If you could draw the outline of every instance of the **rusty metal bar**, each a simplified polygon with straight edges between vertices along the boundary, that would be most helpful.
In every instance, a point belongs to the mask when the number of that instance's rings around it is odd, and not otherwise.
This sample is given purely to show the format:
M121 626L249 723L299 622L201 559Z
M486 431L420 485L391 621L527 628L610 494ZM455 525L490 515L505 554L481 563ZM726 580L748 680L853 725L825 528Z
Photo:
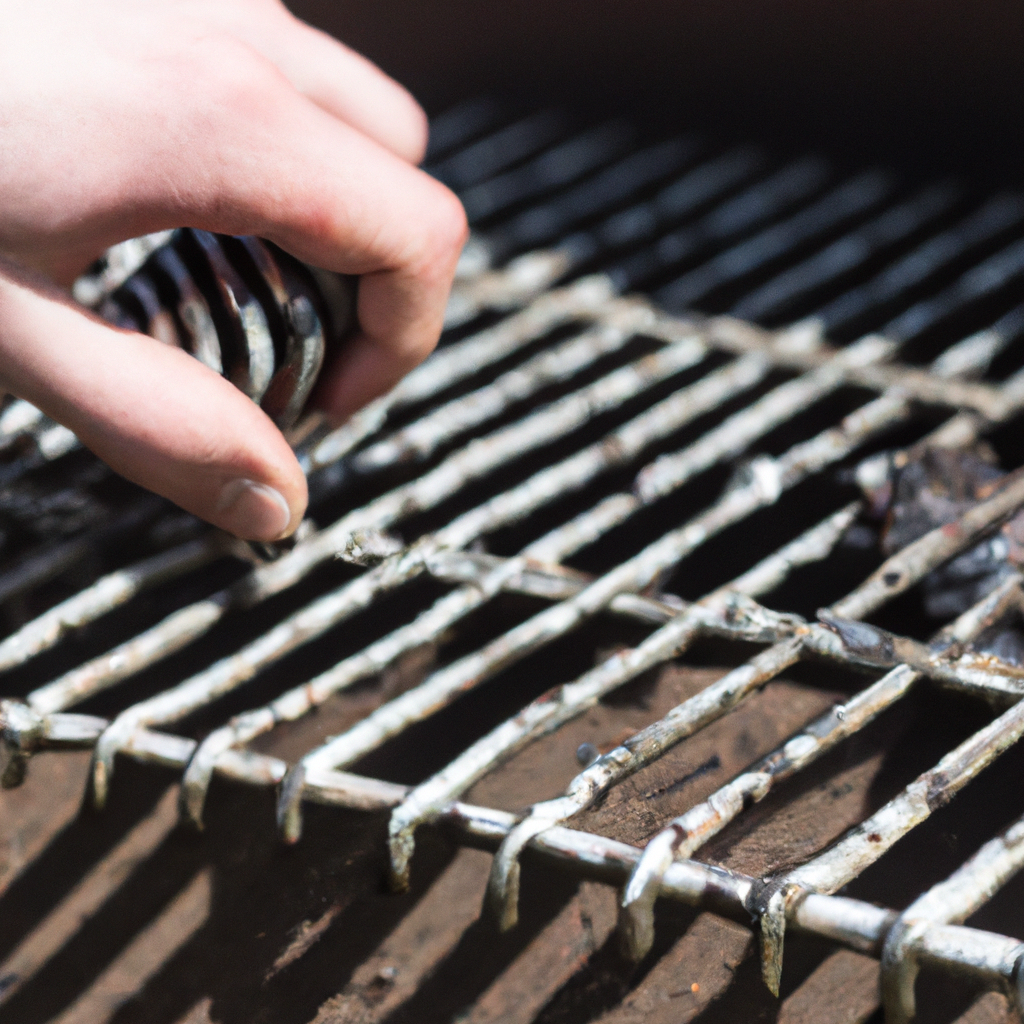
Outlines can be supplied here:
M553 731L596 704L603 696L652 666L682 653L705 624L709 608L720 616L732 594L756 595L777 586L795 567L825 558L856 516L860 504L844 508L775 553L743 576L681 612L669 623L634 649L612 657L574 682L562 686L526 706L522 711L477 741L442 770L415 788L407 800L394 812L389 825L393 880L398 887L405 888L416 827L438 816L442 807L463 793L478 780L539 736ZM739 631L748 618L751 634L760 640L765 625L755 616L731 604L731 625Z
M691 336L618 370L515 423L456 452L433 471L370 502L299 545L279 561L260 568L226 590L173 614L155 627L71 672L53 684L65 698L78 700L118 682L207 632L230 608L249 607L291 585L344 547L351 537L361 531L385 529L400 518L436 505L473 479L534 448L572 430L602 408L610 408L668 376L699 362L706 350L698 340Z
M934 886L911 904L889 931L882 952L882 991L887 1021L893 1024L906 1024L915 1017L914 983L919 969L919 957L926 948L926 938L931 930L934 944L934 931L930 926L963 922L982 906L1024 866L1024 818L1020 818L1000 835L984 845L950 877Z
M601 410L610 409L655 383L697 363L705 349L693 339L686 339L614 372L486 438L472 442L425 475L395 489L346 516L293 553L314 544L340 546L361 530L382 530L417 511L434 507L472 480L562 434L569 433ZM122 712L96 747L93 781L94 798L100 806L104 800L116 752L135 727L173 722L235 689L268 664L368 606L381 593L396 587L424 571L426 552L439 541L423 537L417 544L289 617L259 639L180 684ZM201 604L219 610L216 597ZM272 570L280 568L284 559L265 568Z
M457 518L436 535L437 553L426 558L426 570L438 575L438 563L486 532L523 517L555 497L583 486L602 472L627 462L644 448L758 382L768 370L768 363L757 356L742 358L683 388L594 444ZM186 781L185 795L189 811L198 824L210 767L218 755L215 751L251 739L285 718L296 718L341 688L384 667L411 646L436 638L442 631L517 577L518 569L502 570L497 585L477 576L472 587L446 596L409 626L400 629L307 684L293 689L265 708L245 714L208 738ZM532 543L522 557L550 565L584 544L591 543L638 508L637 498L621 493L603 500L596 508ZM619 595L612 605L628 600L628 595Z
M870 176L837 192L848 204L815 201L829 178L821 163L792 164L706 213L712 201L751 178L760 159L749 153L699 165L646 201L494 271L488 269L517 232L542 230L516 217L476 240L460 268L451 318L526 307L446 348L339 430L311 438L300 458L308 473L335 465L326 486L409 459L426 459L554 384L562 385L639 334L662 342L662 349L454 452L429 472L355 509L284 557L19 701L0 705L4 781L14 780L35 748L94 747L94 791L102 801L116 752L185 771L184 806L197 821L212 772L256 784L281 786L281 825L295 839L302 800L392 812L392 855L400 882L418 823L436 819L477 845L498 849L490 889L508 924L514 915L519 852L527 846L628 886L626 924L634 927L634 952L642 952L644 915L659 894L760 919L768 984L777 988L786 922L883 957L890 1012L912 1012L912 975L920 961L956 966L989 981L1017 985L1022 944L958 925L1024 862L1019 823L902 914L828 894L902 833L966 782L1024 730L1017 703L827 853L779 880L753 879L686 859L743 808L899 699L922 676L1006 702L1020 697L1024 672L948 645L974 635L1022 597L1016 575L939 635L940 651L863 623L865 616L998 525L1024 501L1024 477L1013 475L958 523L927 535L894 557L814 623L764 608L750 597L775 587L795 564L827 556L854 511L846 508L734 581L695 604L637 593L703 543L889 428L909 421L918 403L956 411L928 443L963 445L1024 408L1024 371L998 386L976 380L1021 328L1019 310L951 348L926 371L887 363L899 342L1006 284L1022 265L1019 242L979 264L947 288L890 321L892 337L867 337L844 351L823 343L822 325L850 325L1024 220L1020 198L1000 197L921 245L875 279L827 305L817 320L774 333L731 318L672 318L641 300L615 296L624 279L680 264L689 298L812 244L846 218L862 218L880 203L886 184ZM642 850L562 827L562 821L799 659L811 655L891 672L818 721L675 822ZM255 642L109 722L62 710L179 649L223 619L291 586L336 553L371 548L396 522L432 508L527 452L538 449L715 353L733 358L588 447L483 502L404 551L382 548L382 563L297 612ZM456 802L475 779L644 669L671 658L699 632L773 645L576 776L565 797L537 805L526 819ZM525 708L415 789L356 776L339 769L603 608L656 627L647 640ZM430 641L503 589L533 594L554 604L377 711L293 767L243 747L255 736L305 714L335 692L388 666L403 652ZM423 572L456 587L418 617L267 705L237 716L200 742L149 728L174 722L240 686L263 668ZM596 580L558 563L708 468L741 455L769 431L849 384L880 393L841 423L775 457L754 457L716 503ZM448 170L480 183L474 200L498 222L506 203L486 177L509 159L502 139L527 160L503 180L523 197L570 182L612 160L627 138L622 126L605 126L535 157L551 125L541 117L505 127L447 158ZM612 494L506 560L466 547L628 463L649 445L761 384L773 369L797 375L718 424L698 441L641 469L631 493ZM55 645L64 631L106 614L140 590L218 555L194 542L107 575L0 643L0 671ZM874 216L868 249L833 244L756 293L790 299L830 281L951 207L957 192L940 187ZM392 413L409 410L565 327L570 338L387 435ZM42 457L57 457L75 438L14 403L0 418L0 443L31 431ZM557 291L544 292L553 281L672 227L659 245ZM650 185L690 157L678 141L625 160ZM551 235L605 208L577 184Z
M230 553L225 537L209 535L183 544L108 574L84 590L53 607L0 642L0 671L8 669L56 645L68 631L80 628L124 604L146 589L192 571ZM44 689L35 691L27 700L39 711L57 710L68 705L59 698L52 703L56 691Z
M898 915L893 911L847 898L811 893L789 910L792 926L873 955L878 956ZM1015 984L1017 965L1024 950L1022 943L979 930L953 926L931 926L921 940L921 956L945 967L968 972L987 983ZM613 884L623 884L635 867L643 851L626 844L556 825L535 837L528 845L538 853ZM689 860L673 863L666 872L660 891L663 897L698 906L712 908L746 921L748 904L757 880L729 870ZM306 780L306 798L319 803L378 811L396 807L409 795L410 787L335 771L322 771ZM465 841L489 849L497 848L517 824L515 814L456 802L446 808L440 820L458 831ZM183 737L152 734L143 729L133 735L127 754L181 770L188 762L196 742ZM270 756L247 753L245 757L237 756L217 766L229 776L257 785L276 785L285 776L286 764Z
M459 694L533 650L574 628L579 622L601 610L618 593L638 590L715 534L779 497L782 491L827 463L841 458L858 442L906 413L905 402L880 399L849 419L841 429L826 432L807 444L797 446L781 460L756 460L749 485L731 490L719 502L690 523L664 536L568 601L540 613L479 651L443 669L412 691L377 710L346 733L304 758L303 770L336 757L348 764L418 718L429 714ZM734 454L759 433L744 411L729 419L693 446L697 453L681 468L675 467L670 481L649 497L660 496L727 455ZM838 370L824 376L813 370L810 384L796 388L784 384L765 398L783 391L783 399L769 405L776 415L790 414L834 387ZM885 346L870 345L851 348L842 354L851 362L877 357L886 351ZM638 473L636 489L643 501L649 498L642 485L649 471ZM297 804L295 814L287 817L290 835L298 835ZM774 419L761 417L761 434L770 428Z
M594 328L548 348L498 377L487 385L442 405L395 433L358 453L352 460L353 468L364 472L378 470L398 462L412 459L423 460L456 437L504 413L515 404L529 398L545 387L568 380L600 359L617 351L653 322L654 315L647 303L623 301L614 305Z
M688 858L754 802L760 802L782 781L794 775L843 740L854 734L899 700L925 675L905 664L899 666L843 704L834 707L706 799L665 825L646 845L644 852L622 895L620 926L625 949L633 959L640 961L650 949L654 936L653 909L665 869L674 861ZM931 646L931 657L937 664L951 645L969 642L1005 612L1007 605L1021 600L1020 586L1024 577L1017 573L941 632Z
M582 810L615 783L639 769L706 722L705 703L710 703L720 714L732 706L733 691L743 693L800 659L800 648L810 643L814 652L829 655L836 649L824 631L819 629L797 639L785 639L679 707L585 769L567 789L566 796L535 806L503 847L495 861L490 892L502 919L509 926L516 920L515 899L518 876L517 854L531 835ZM888 601L893 590L900 593L1007 516L1012 509L1024 503L1024 478L1005 491L972 509L959 523L935 530L886 561L866 582L832 608L856 609L859 616L864 616ZM831 432L827 431L816 441L797 446L793 451L820 448L828 452ZM870 405L884 406L887 400L883 397ZM875 586L875 580L891 581L882 587Z

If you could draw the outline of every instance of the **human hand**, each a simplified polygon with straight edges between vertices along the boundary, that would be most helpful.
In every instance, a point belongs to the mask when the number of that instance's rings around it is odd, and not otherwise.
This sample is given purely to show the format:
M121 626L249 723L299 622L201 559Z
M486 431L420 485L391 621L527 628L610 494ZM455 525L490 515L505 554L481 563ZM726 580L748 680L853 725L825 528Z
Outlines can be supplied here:
M446 298L467 229L462 207L449 191L415 167L426 146L426 117L404 90L354 52L297 20L276 0L100 0L87 6L72 0L0 0L0 254L0 387L26 399L69 428L118 472L242 538L267 541L288 535L300 522L307 501L305 478L285 440L262 411L233 386L184 352L102 323L58 291L109 245L129 237L181 225L268 238L310 264L361 277L357 309L360 331L328 360L317 393L327 413L338 421L386 390L430 352L440 332Z

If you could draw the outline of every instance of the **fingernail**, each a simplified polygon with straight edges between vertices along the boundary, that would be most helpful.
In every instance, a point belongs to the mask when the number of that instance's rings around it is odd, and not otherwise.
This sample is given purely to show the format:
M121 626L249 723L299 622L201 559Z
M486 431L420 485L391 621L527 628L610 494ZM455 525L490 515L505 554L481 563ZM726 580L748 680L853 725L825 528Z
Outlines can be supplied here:
M274 488L246 479L236 479L225 485L216 509L219 526L243 539L266 541L276 540L283 534L291 520L291 512L283 495Z

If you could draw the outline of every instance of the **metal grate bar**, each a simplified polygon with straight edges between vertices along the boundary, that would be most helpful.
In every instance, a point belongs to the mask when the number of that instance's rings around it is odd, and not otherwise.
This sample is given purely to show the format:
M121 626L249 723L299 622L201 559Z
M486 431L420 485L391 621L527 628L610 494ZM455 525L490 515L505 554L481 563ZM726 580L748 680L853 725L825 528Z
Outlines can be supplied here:
M844 739L851 736L908 693L925 674L901 664L843 704L837 705L712 795L666 825L649 842L624 891L622 902L624 935L629 952L637 962L647 954L653 941L653 908L665 872L673 861L687 859L751 804L763 800L777 783L800 771ZM1019 601L1022 577L1017 573L939 634L931 648L936 664L950 647L972 640L1005 612L1008 601Z
M832 301L819 314L826 330L831 333L846 329L870 309L893 301L925 282L954 260L1017 227L1024 221L1024 198L1015 194L995 197L952 227L939 233L896 261L869 281Z
M670 309L688 308L716 289L739 280L752 273L761 271L779 257L790 257L802 247L867 213L889 195L893 186L890 176L878 171L869 171L859 175L831 190L787 219L777 223L739 244L722 252L699 268L687 273L659 291L658 299Z
M960 190L949 182L925 187L906 201L886 209L873 220L857 226L839 239L745 296L733 309L734 315L751 320L763 320L777 317L806 295L824 286L836 278L856 270L878 254L898 244L950 210L960 198Z
M326 749L307 757L305 767L307 771L322 767L333 767L339 764L349 763L366 753L369 747L362 746L357 738L366 732L373 732L374 717L378 716L383 719L389 719L394 713L391 706L387 706L355 727L346 736L335 739ZM450 685L452 692L458 692L472 680L477 683L482 676L483 667L487 662L487 648L479 654L438 674L440 682L435 684L439 689ZM498 664L503 665L507 663L508 649L514 645L514 632L496 642L493 646ZM701 522L690 527L685 527L679 532L683 536L698 534L702 539L714 532ZM756 478L747 490L752 494L755 504L764 500L764 495L760 492L764 483ZM551 614L546 612L523 626L531 630L538 630L537 619L541 620L540 627L544 625L543 617ZM838 448L834 435L830 432L825 435L825 442L828 446ZM395 703L415 703L416 690ZM423 698L428 707L435 707L438 696L432 692L429 698ZM800 445L801 454L805 456L815 450L813 445L805 447ZM462 785L468 785L475 777L471 774L460 778ZM478 755L474 749L471 754L467 754L467 762L472 764ZM870 416L866 416L860 427L872 422ZM785 486L787 474L783 471L779 474ZM636 558L642 565L645 552ZM520 733L516 732L516 742L520 737ZM332 764L328 758L337 758ZM838 457L844 453L840 447ZM339 755L345 750L344 759ZM447 675L453 676L450 683ZM449 769L454 773L454 769L449 765Z
M500 905L502 920L514 924L518 881L517 855L535 835L592 805L607 789L664 754L672 746L723 713L756 688L800 659L802 647L810 645L817 654L833 654L833 648L819 627L795 638L791 620L777 638L776 645L754 658L598 760L570 783L565 796L533 807L528 817L515 828L496 858L492 879L492 898ZM887 561L869 580L836 606L855 611L858 617L868 614L950 557L949 544L955 544L955 552L964 549L986 526L966 533L937 529ZM636 649L637 672L672 656L685 637L685 617L669 624ZM990 525L1001 520L1024 496L1024 485L1019 484L1013 497L998 496L973 510ZM888 580L889 594L875 583ZM651 652L649 660L638 657L647 647ZM834 891L841 882L826 891ZM867 829L865 835L878 830Z
M0 642L0 671L22 663L57 644L67 632L82 627L126 603L146 589L173 579L206 565L228 553L229 545L224 538L213 534L202 538L186 542L170 550L143 560L127 568L108 574L84 590L52 608ZM40 697L30 702L40 711L59 710L57 706L45 707L46 699Z
M705 348L691 339L685 339L586 387L581 395L570 395L485 439L477 440L422 477L394 490L344 517L328 531L340 541L361 531L386 529L402 518L433 507L476 478L508 460L565 433L599 411L615 407L652 384L697 363ZM393 562L387 562L287 619L257 641L190 680L123 713L97 748L97 792L103 794L115 749L127 733L139 725L175 721L252 677L259 669L368 605L378 593L391 589L422 571L423 562L418 550Z
M936 925L959 923L967 919L1024 867L1024 819L1019 819L1003 833L984 845L948 879L936 885L912 903L889 930L882 952L882 990L887 1019L899 1024L911 1021L915 1017L916 1004L914 986L919 967L919 958L928 951L928 940L934 936Z
M671 139L628 156L552 200L526 210L487 234L486 245L493 263L503 262L515 253L545 245L565 236L566 232L594 216L606 218L610 209L631 198L639 191L654 184L676 172L693 158L701 147L694 137ZM667 212L667 202L663 199L655 205L663 217Z
M565 112L553 108L532 113L458 150L448 157L430 163L428 167L431 174L445 181L455 188L462 189L489 178L557 141L563 136L568 119Z
M857 505L841 510L737 580L710 595L686 611L680 611L672 621L633 650L611 658L573 683L566 684L524 708L521 712L478 741L436 775L419 785L393 814L390 826L393 878L400 889L408 886L408 868L413 850L412 838L416 827L434 818L447 805L483 776L534 739L557 728L596 704L603 696L661 660L682 653L706 623L708 608L715 610L735 594L755 595L776 586L794 567L826 557L857 514ZM763 625L752 616L749 628L755 638L760 638ZM331 767L341 767L341 760Z
M612 215L594 227L575 232L552 249L530 252L512 261L502 270L484 274L456 285L446 315L446 323L451 326L466 322L487 308L506 308L520 304L606 251L618 251L653 240L665 229L705 209L736 186L750 179L764 163L764 157L755 150L743 147L700 165L663 189L654 198ZM516 242L505 241L500 228L478 240L489 266L505 251L516 251ZM625 290L630 282L612 266L609 275L619 290ZM745 194L756 197L763 186L757 185ZM820 172L820 163L811 165Z
M631 126L622 121L610 121L582 133L548 150L531 161L463 191L461 197L468 216L472 222L488 218L566 185L599 168L627 150L635 137Z
M582 620L599 612L617 593L640 590L707 539L765 505L774 502L783 491L808 473L797 458L789 465L754 476L750 484L727 493L722 500L692 522L664 536L571 599L542 612L478 652L438 672L425 683L370 715L346 734L304 758L304 770L350 763L409 723L430 712L507 665L574 628ZM658 476L658 488L644 486L649 477L647 469L638 474L636 490L641 500L652 500L681 485L719 459L741 451L748 439L734 429L732 418L699 442L699 456L687 462L685 471L678 468ZM837 365L822 379L819 370L808 376L820 378L795 392L783 384L788 401L776 404L788 416L830 391L841 369ZM837 357L846 364L881 355L885 346L867 345L860 349L851 348ZM891 409L887 408L878 424L868 415L858 426L869 431L891 422ZM846 452L828 436L832 457L838 459ZM763 430L769 430L774 421L764 417ZM712 437L713 444L702 443Z

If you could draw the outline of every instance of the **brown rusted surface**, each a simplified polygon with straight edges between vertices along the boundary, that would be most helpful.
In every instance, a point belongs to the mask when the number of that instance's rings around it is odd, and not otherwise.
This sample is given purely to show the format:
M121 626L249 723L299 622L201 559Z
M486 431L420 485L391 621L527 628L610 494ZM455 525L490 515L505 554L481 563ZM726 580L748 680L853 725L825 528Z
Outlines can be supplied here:
M0 895L4 892L25 866L33 862L51 841L78 813L85 788L89 757L85 751L72 753L44 753L38 756L35 767L39 769L21 788L0 790Z
M706 848L703 855L707 859L756 876L766 875L804 862L872 811L870 790L883 764L883 753L873 750L863 760L830 773L802 792L785 794L762 814L754 813L737 828L728 830Z
M752 936L749 929L705 912L698 916L686 932L633 990L627 994L620 1005L597 1018L601 1024L682 1024L699 1018L732 985L735 973L740 964L750 956L754 948ZM715 1019L713 1007L710 1012L711 1019Z
M212 1024L210 1014L211 1000L208 998L203 998L196 1003L185 1015L175 1022L175 1024Z
M618 693L608 702L599 704L582 716L542 739L477 783L467 794L467 802L516 811L524 810L527 805L557 795L580 771L576 753L581 744L590 743L601 753L611 749L651 721L660 717L677 704L703 689L722 675L721 671L670 665L651 678L643 678Z
M108 604L80 596L99 628L41 644L11 679L0 756L17 767L43 743L96 747L94 795L102 805L117 759L119 776L104 819L64 811L43 823L23 806L10 819L8 890L0 890L0 1020L217 1024L583 1022L844 1020L870 1013L873 984L857 952L880 957L888 980L905 908L922 887L961 907L905 943L959 989L952 1000L930 1000L953 1018L988 988L1016 979L1024 943L960 924L1018 870L1016 835L982 805L1000 764L972 788L974 819L949 877L933 837L965 805L948 799L1005 750L1016 773L1004 791L1018 799L1020 711L969 713L970 700L1020 698L1017 675L959 633L947 656L923 646L907 592L1015 516L1024 494L1019 470L975 507L928 519L883 566L838 544L860 510L849 504L804 535L805 521L848 501L833 475L861 455L896 445L912 460L937 416L955 413L930 443L967 445L1024 409L1024 375L987 374L993 359L1020 336L1024 307L934 358L934 316L986 299L1024 270L1024 241L992 255L946 288L941 282L1024 220L1024 198L956 219L895 263L898 279L915 260L937 279L939 301L882 324L926 280L906 277L896 293L857 288L852 309L881 333L861 335L830 314L776 331L728 316L676 318L614 293L640 280L621 267L542 293L569 264L536 251L507 264L490 226L477 236L477 270L460 269L461 292L487 277L473 310L512 314L474 324L386 397L304 455L305 468L335 462L322 522L338 519L277 562L203 600L189 592L156 627L130 602L115 613L125 628L100 641ZM810 249L838 224L830 204L825 164L815 160L725 187L734 223L715 254L686 249L684 219L723 190L681 209L651 176L617 243L626 251L670 229L658 259L678 244L707 265L686 271L686 287L733 288L754 253L782 261L782 239ZM648 942L627 961L611 926L616 892L589 879L632 882L651 850ZM575 197L601 192L628 142L616 126L571 186ZM328 585L325 561L374 535L389 541L384 562ZM175 828L166 769L184 770L183 805L205 836ZM525 149L506 163L521 183L549 160ZM691 826L731 780L730 802L704 833ZM1016 597L991 611L991 625L1022 606L1016 570L1002 579ZM747 926L751 915L762 931L765 992ZM894 669L865 691L846 669ZM65 714L69 701L89 698L103 718ZM839 275L874 274L872 247ZM946 730L919 712L942 705L958 720ZM664 667L674 659L719 663L729 672ZM385 893L386 842L403 897ZM824 249L798 265L837 274ZM806 619L830 601L832 631ZM882 193L849 193L864 214ZM589 246L608 233L590 210ZM18 861L22 832L35 844L32 859ZM490 908L480 909L486 870L491 869ZM948 704L934 684L965 689ZM58 691L30 687L58 672ZM283 850L274 824L299 845Z
M145 866L176 824L177 787L170 787L156 805L74 888L39 924L0 965L0 975L5 981L0 997L0 1005L9 999L79 932L83 924L93 918L133 873Z
M466 930L479 917L479 907L489 868L489 856L479 851L463 849L398 927L357 968L343 992L323 1005L316 1016L315 1024L375 1024L384 1020L415 993L419 986L453 950Z
M824 960L780 1005L777 1024L864 1024L879 1007L879 963L872 958L849 950L840 950Z
M436 664L437 645L430 644L414 649L400 659L390 668L362 686L332 695L318 709L316 714L294 723L284 722L271 734L259 737L251 743L251 747L259 752L273 755L289 762L296 761L311 748L332 736L344 731L381 705L422 682Z
M141 931L74 1004L56 1018L54 1024L105 1024L115 1018L119 1009L142 990L149 978L201 928L209 913L211 897L211 879L209 871L205 869L199 872L154 921Z
M964 1013L955 1019L954 1024L1020 1024L1020 1016L1014 1011L1006 997L1002 993L990 992L982 996Z
M633 844L640 844L662 825L708 795L837 700L839 694L775 680L730 714L683 742L661 758L612 790L602 805L578 816L575 826ZM684 687L692 680L686 669L669 669L665 674L666 681ZM645 711L648 722L663 713L653 702Z
M614 890L596 883L583 883L577 894L523 952L480 997L462 1020L467 1024L531 1024L549 1001L579 973L585 970L591 958L606 942L614 926L616 913Z

